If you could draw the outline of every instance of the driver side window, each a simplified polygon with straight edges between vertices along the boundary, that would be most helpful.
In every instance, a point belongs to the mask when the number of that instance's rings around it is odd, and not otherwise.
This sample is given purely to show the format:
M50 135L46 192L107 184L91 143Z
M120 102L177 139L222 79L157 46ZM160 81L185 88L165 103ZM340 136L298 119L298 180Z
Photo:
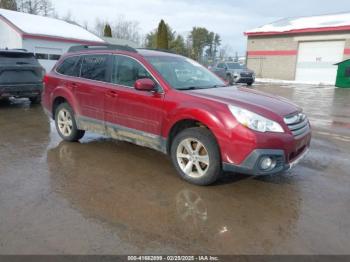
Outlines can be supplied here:
M133 59L125 56L114 56L114 63L113 61L114 66L112 74L112 83L133 88L135 83L138 79L147 78L154 80L153 78L148 72L140 63Z

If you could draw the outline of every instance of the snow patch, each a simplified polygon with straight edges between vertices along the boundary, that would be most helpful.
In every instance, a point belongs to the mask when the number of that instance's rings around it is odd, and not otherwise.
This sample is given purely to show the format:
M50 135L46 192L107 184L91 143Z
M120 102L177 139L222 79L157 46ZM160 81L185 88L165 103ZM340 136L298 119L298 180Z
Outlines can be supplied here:
M246 31L246 33L252 33L275 32L285 32L293 30L307 29L329 27L350 26L350 13L342 13L340 14L315 16L307 17L290 18L282 19L272 23L250 30Z
M285 84L300 84L309 85L326 86L333 86L334 88L334 83L327 83L316 81L304 81L286 80L273 79L263 78L256 78L256 82L259 83L268 83Z
M27 34L43 36L47 36L64 38L71 39L104 43L104 41L95 35L89 32L83 28L79 26L68 23L62 20L52 18L29 14L13 11L2 9L0 9L0 15L9 21L18 28L22 31Z

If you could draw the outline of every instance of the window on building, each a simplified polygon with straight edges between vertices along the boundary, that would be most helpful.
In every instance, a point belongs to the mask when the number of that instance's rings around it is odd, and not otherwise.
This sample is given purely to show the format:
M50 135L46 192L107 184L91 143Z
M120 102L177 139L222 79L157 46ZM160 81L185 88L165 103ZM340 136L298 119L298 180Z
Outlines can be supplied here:
M106 81L107 72L108 64L108 55L92 55L90 56L85 56L83 59L81 71L81 77L88 79L100 81Z
M60 59L60 55L56 54L49 54L48 57L49 60L59 60Z
M154 80L150 74L140 63L133 59L125 56L114 56L114 68L112 74L112 81L113 83L121 85L130 87L134 87L136 80L144 78L148 78Z
M48 60L49 55L48 54L40 53L36 53L35 55L36 59L47 60Z
M70 57L66 58L58 67L57 70L58 73L69 76L79 76L80 72L79 73L80 69L79 56L72 56L74 57Z
M350 66L349 66L345 68L345 77L350 77Z

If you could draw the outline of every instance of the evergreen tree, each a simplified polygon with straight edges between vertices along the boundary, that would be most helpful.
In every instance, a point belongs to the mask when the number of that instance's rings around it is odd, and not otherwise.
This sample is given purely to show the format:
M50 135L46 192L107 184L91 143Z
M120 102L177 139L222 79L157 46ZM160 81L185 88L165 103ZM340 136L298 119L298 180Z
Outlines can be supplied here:
M161 20L158 27L157 38L157 48L159 49L163 49L167 50L169 49L169 45L168 36L167 27L164 21L165 20Z
M112 37L112 31L111 26L107 23L104 28L104 32L103 36L106 37Z
M0 8L16 11L17 11L17 5L16 0L0 0Z

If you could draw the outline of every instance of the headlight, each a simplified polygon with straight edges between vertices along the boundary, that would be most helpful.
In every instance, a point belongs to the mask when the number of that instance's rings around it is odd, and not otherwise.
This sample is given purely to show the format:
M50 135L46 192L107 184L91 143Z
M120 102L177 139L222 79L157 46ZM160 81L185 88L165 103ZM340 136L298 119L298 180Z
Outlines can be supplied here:
M239 123L253 130L261 132L276 132L283 133L284 131L282 127L276 122L268 119L264 117L252 112L245 109L244 109L230 105L229 104L229 109L233 115L237 120Z

